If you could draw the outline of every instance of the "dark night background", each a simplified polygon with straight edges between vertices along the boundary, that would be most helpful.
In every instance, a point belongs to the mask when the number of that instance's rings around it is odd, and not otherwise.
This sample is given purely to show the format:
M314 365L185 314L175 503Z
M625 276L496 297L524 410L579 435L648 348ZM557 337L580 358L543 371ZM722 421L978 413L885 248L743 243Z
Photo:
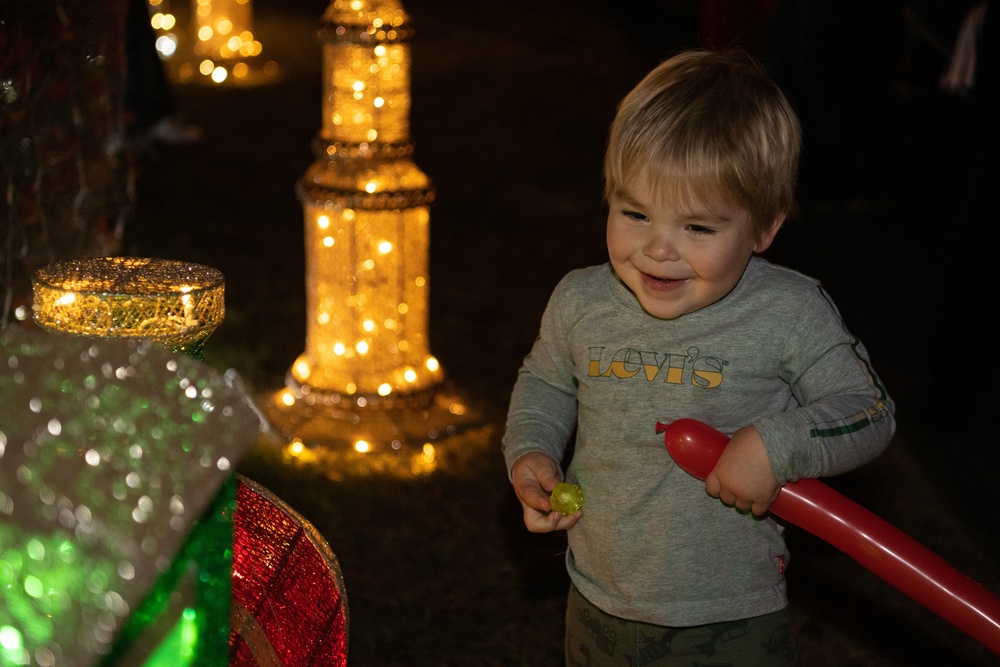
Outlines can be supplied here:
M465 467L414 480L360 478L332 481L320 471L277 467L251 455L240 470L283 498L322 531L342 565L351 612L350 665L560 665L566 579L562 566L563 535L527 535L498 450L504 411L520 360L532 344L548 294L565 271L605 260L601 162L609 122L618 101L656 62L678 48L716 42L733 33L732 21L701 27L696 2L460 2L405 0L413 24L411 133L417 165L431 177L438 197L431 208L431 347L452 382L479 403L492 430L490 446ZM992 429L996 390L991 349L964 334L986 327L996 284L955 281L953 236L971 250L986 243L976 225L958 214L967 175L968 100L944 94L936 85L962 16L962 2L786 2L739 37L775 74L802 116L805 132L800 215L781 232L769 257L822 280L853 332L862 339L897 405L899 431L887 454L867 467L829 483L907 532L991 590L1000 591L996 505L997 436ZM186 260L216 267L226 275L227 319L206 345L206 363L238 369L252 390L262 395L282 387L285 373L305 344L303 216L294 185L313 160L309 145L321 125L321 48L314 36L326 4L320 0L256 0L256 35L283 75L271 85L239 89L173 85L180 116L204 129L204 140L192 146L152 145L141 157L135 210L125 231L122 253ZM790 581L794 627L803 665L998 665L994 655L825 544L792 527ZM951 322L952 306L972 294L984 321L940 337L941 322Z

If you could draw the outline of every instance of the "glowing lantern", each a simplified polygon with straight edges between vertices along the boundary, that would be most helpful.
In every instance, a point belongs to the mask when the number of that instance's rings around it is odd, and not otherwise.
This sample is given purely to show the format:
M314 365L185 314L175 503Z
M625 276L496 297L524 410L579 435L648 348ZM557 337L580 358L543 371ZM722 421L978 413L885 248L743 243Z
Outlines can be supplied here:
M306 262L306 348L289 370L285 387L260 407L288 445L282 448L282 461L315 465L335 480L347 474L426 475L447 462L452 465L488 442L488 428L482 428L481 415L445 381L443 370L428 348L429 207L435 197L428 177L410 160L414 149L409 140L410 62L408 18L396 0L333 0L324 14L319 34L323 44L324 91L322 128L314 142L315 160L297 185L304 210Z
M75 260L47 265L33 275L33 318L36 323L47 330L94 337L150 340L200 359L203 344L224 318L224 276L214 268L179 261L129 257L102 258Z
M428 294L429 208L433 195L428 177L409 159L414 149L409 141L410 69L407 16L395 0L333 0L324 15L320 35L323 41L324 73L323 125L314 147L317 159L298 184L305 214L307 312L306 349L289 371L292 382L308 392L385 397L425 390L441 382L444 374L428 348Z
M277 64L271 60L259 67L262 46L253 33L253 14L251 0L192 0L193 60L181 66L179 76L182 82L197 82L211 84L254 84L277 73Z

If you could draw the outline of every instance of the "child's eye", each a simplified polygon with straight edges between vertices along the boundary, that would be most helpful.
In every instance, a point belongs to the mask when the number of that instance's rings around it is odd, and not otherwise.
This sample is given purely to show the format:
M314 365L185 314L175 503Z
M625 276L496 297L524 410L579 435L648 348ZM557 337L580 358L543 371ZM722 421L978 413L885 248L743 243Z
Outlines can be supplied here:
M716 233L715 229L701 225L692 224L688 226L688 230L696 234L712 235Z
M646 221L647 219L645 215L636 211L623 209L621 213L623 216L632 220L641 221Z

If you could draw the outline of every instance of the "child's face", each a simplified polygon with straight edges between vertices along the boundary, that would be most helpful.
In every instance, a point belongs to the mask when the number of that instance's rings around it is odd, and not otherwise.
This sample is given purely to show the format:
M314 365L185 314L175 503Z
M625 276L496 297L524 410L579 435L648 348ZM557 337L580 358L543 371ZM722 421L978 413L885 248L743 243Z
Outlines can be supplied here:
M652 193L644 174L640 173L611 195L607 231L607 241L611 263L618 276L635 295L647 313L659 318L672 319L699 310L720 300L735 287L753 253L766 250L780 227L780 218L763 238L755 240L748 212L730 204L720 197L699 200L692 196L679 201L662 201Z

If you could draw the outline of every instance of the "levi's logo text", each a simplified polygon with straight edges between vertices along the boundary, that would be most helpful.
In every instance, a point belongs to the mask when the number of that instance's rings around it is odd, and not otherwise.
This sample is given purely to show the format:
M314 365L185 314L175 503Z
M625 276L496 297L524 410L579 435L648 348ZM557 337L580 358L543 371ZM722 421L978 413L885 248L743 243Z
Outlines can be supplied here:
M612 377L622 379L644 379L649 382L659 382L678 385L687 384L705 388L714 388L722 384L724 367L729 363L718 357L702 355L697 347L689 347L685 353L662 352L624 348L611 352L605 347L588 347L589 360L588 377Z

